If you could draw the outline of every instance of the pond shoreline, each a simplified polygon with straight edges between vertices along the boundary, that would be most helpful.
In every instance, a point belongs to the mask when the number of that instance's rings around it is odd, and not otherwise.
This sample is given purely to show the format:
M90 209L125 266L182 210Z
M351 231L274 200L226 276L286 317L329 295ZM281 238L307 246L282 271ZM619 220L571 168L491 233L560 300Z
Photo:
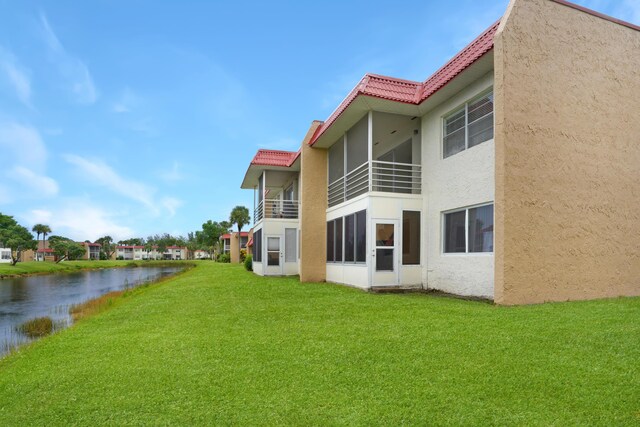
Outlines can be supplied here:
M0 279L10 279L24 277L47 275L68 274L83 271L87 271L117 268L133 268L156 267L162 267L185 266L187 270L196 266L196 261L192 260L151 261L138 261L128 260L126 261L64 261L58 264L47 262L37 262L38 264L44 264L43 267L56 266L54 269L43 270L39 271L23 271L16 273L8 274L0 273ZM29 262L27 263L19 263L15 266L19 268L20 264L34 265L36 262ZM103 265L96 265L100 262L110 263ZM81 263L92 263L84 267Z
M67 326L59 328L55 328L51 333L36 339L30 340L9 348L6 353L0 353L0 362L8 356L32 346L38 342L51 336L55 335L64 330L72 328L81 321L99 314L112 307L123 299L141 292L147 289L179 277L189 271L196 267L195 263L183 261L178 264L184 268L170 275L157 278L135 286L109 292L74 305L69 308L69 314L73 321ZM110 268L145 268L145 263L139 266L131 265L112 266L97 268L91 268L67 270L48 274L69 273L76 273L81 271L94 270L98 270ZM175 267L177 262L165 262L159 261L150 265L146 263L147 267ZM44 273L36 273L25 275L15 277L35 276L40 275ZM73 310L80 308L75 312Z

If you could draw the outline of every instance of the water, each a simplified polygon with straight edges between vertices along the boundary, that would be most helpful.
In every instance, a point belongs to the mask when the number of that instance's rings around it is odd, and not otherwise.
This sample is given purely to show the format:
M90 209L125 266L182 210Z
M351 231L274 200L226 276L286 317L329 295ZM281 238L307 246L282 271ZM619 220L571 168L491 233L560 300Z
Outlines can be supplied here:
M16 327L29 319L47 316L52 318L58 330L68 326L73 322L69 313L70 307L110 292L137 286L181 271L183 267L146 267L142 268L120 268L85 271L67 274L57 274L6 279L0 279L0 358L14 347L33 340L17 331Z

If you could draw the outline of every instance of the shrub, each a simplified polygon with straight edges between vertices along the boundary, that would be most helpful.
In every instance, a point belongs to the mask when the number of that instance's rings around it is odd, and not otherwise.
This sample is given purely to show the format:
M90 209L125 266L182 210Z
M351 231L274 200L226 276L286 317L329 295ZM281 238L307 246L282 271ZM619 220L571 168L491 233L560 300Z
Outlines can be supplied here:
M230 263L230 254L228 253L223 253L218 256L218 262L226 263Z
M240 261L242 264L245 260L247 255L247 250L245 249L241 249L240 252Z
M124 260L124 257L122 256L117 256L117 258L115 259L120 260Z
M31 338L43 337L52 333L54 328L53 320L49 317L39 317L27 321L20 325L17 329L24 334Z
M247 255L244 261L244 263L245 269L248 271L253 271L252 266L252 255Z

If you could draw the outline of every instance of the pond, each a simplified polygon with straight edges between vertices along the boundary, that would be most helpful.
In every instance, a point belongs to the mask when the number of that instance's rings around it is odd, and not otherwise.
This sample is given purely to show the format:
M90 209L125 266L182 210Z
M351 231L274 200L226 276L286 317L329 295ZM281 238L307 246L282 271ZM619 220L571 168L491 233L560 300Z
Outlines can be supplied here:
M182 266L168 267L117 268L85 271L70 273L0 279L0 358L12 348L33 340L18 331L17 327L26 321L34 318L47 316L51 318L58 329L69 326L72 322L69 310L71 306L96 298L107 293L137 286L171 275L183 270Z

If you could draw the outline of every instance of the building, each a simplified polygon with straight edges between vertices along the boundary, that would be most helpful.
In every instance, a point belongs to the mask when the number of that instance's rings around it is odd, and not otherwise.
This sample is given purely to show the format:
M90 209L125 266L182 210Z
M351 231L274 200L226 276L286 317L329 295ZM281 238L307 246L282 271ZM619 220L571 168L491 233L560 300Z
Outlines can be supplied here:
M250 232L240 232L240 239L238 239L238 232L233 232L229 233L226 233L220 236L219 241L220 241L221 253L226 253L230 255L230 263L240 263L240 256L239 252L238 245L240 245L240 250L247 250L247 245L249 241L250 237Z
M260 275L299 275L299 199L300 151L292 152L273 150L259 150L253 159L245 175L241 188L254 190L254 208L252 250L253 271Z
M193 254L194 258L195 259L199 260L204 259L211 259L211 255L209 251L203 250L195 250Z
M79 242L79 244L86 248L86 252L81 259L90 260L100 260L101 245L97 243L85 242Z
M183 260L187 259L187 247L172 246L168 246L162 254L158 251L156 246L154 246L148 250L145 246L139 245L118 245L116 248L116 259L127 260Z
M12 252L11 248L0 248L0 263L11 263L12 261Z
M636 139L640 132L640 28L561 0L512 0L503 16L426 80L418 82L367 73L325 122L313 122L297 154L260 149L249 166L241 187L256 191L253 270L258 274L300 274L301 281L328 281L368 289L416 288L442 291L463 296L487 298L501 304L521 304L640 294L640 246L631 236L640 236L640 145Z

